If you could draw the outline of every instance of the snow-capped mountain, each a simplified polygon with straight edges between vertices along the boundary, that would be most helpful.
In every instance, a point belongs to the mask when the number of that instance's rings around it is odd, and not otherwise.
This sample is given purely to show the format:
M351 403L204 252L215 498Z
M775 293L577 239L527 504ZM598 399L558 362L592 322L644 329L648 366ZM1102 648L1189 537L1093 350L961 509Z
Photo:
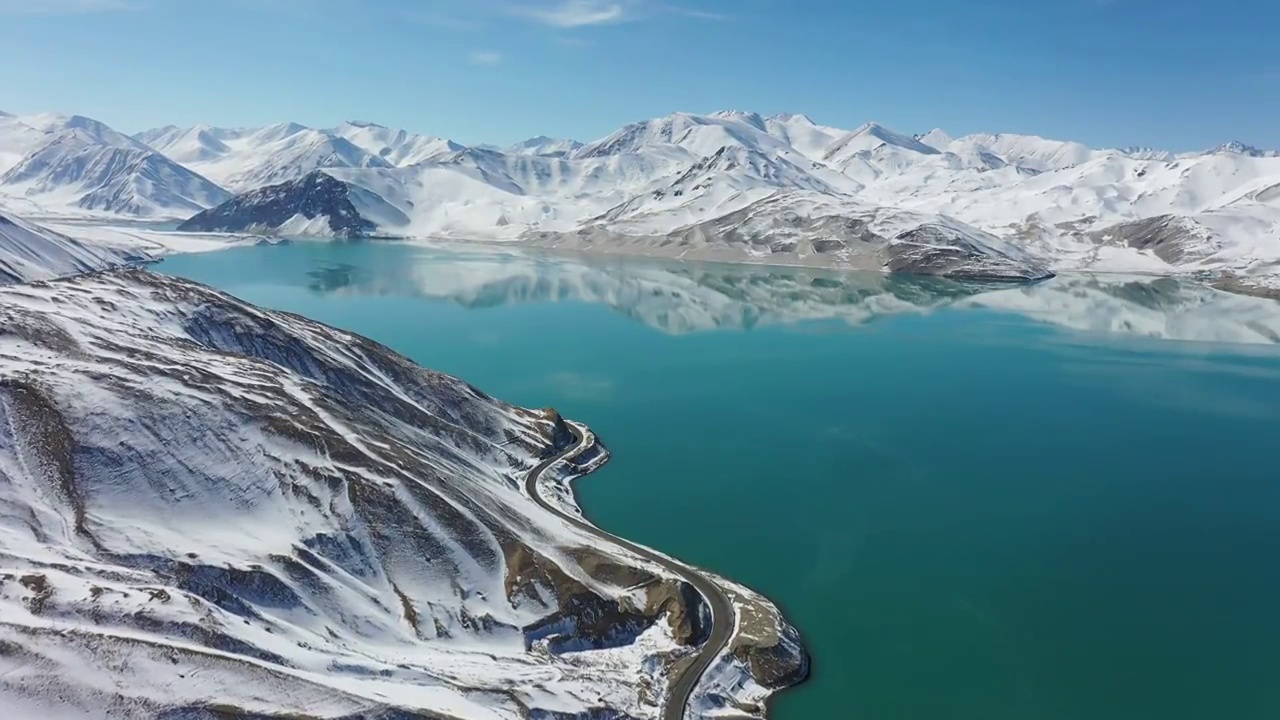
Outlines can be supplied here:
M229 154L230 148L222 141L232 136L227 131L207 126L197 126L190 128L180 128L170 126L148 131L133 136L134 140L158 150L177 162L185 164L194 164L210 162Z
M246 191L269 185L296 180L319 168L391 168L391 162L359 146L343 136L290 123L281 123L253 130L222 130L207 128L171 129L163 134L143 133L138 137L151 137L152 147L197 172L233 190Z
M25 123L19 118L13 115L3 114L0 118L0 175L21 161L23 157L44 142L46 138L45 132Z
M572 154L582 147L583 143L574 140L558 139L542 136L537 136L512 145L506 148L505 152L516 155L532 155L552 157L566 157Z
M396 130L366 122L348 121L327 132L343 138L370 154L381 158L394 166L407 166L440 158L461 150L463 146L446 139L409 133L403 130Z
M51 208L140 217L182 217L221 203L232 197L229 192L169 158L95 120L79 116L39 115L0 118L0 157L7 165L0 177L0 203L7 197L14 203L32 203Z
M1242 155L1255 158L1275 158L1280 157L1280 150L1264 150L1236 141L1232 141L1214 148L1208 152L1218 154L1229 154Z
M426 370L373 341L289 314L262 310L198 284L133 268L0 289L0 567L0 704L10 717L430 717L515 719L658 717L674 673L706 638L702 597L664 566L535 502L525 481L540 461L579 444L558 413L511 407L452 377ZM794 635L768 601L725 581L753 631L734 635L733 652L717 662L714 690L743 714L759 716L761 699L806 663ZM579 451L535 480L553 491L607 460L607 451L587 430Z
M440 158L462 150L463 146L444 139L408 133L365 122L351 121L330 129L313 129L294 123L281 123L262 128L242 129L224 129L199 126L188 128L166 127L139 133L133 138L234 190L245 191L298 179L317 169L360 168L388 168L412 165Z

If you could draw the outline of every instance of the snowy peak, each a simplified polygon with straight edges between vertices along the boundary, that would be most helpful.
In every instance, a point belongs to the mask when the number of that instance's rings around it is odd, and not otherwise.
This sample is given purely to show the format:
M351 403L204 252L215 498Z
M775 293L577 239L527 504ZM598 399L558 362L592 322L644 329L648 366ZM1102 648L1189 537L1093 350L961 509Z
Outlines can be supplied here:
M92 120L74 117L65 122L54 120L45 127L63 127L45 136L47 142L24 157L0 177L0 190L89 211L145 217L185 216L225 200L230 196L225 190L164 156Z
M583 143L574 140L553 138L546 136L537 136L514 144L504 149L505 152L516 155L529 155L549 157L567 157L583 147Z
M292 122L284 122L271 125L252 131L251 136L256 143L262 144L280 141L308 130L306 126Z
M573 157L585 159L605 157L610 155L635 154L647 147L675 145L690 126L689 116L677 113L670 116L629 124L607 137L585 145L575 153Z
M832 192L832 188L805 170L784 159L775 157L755 149L738 146L724 146L714 153L696 162L672 184L672 188L678 190L696 190L710 186L718 182L732 183L735 189L746 189L751 187L788 190L799 189Z
M1230 154L1256 158L1273 158L1280 157L1280 151L1272 150L1265 150L1237 141L1231 141L1208 151L1208 154Z
M936 128L915 138L920 142L941 151L945 150L954 140L948 133L941 129Z
M315 129L291 122L250 129L225 129L200 126L189 128L168 127L140 133L137 137L168 157L232 189L243 191L297 179L316 169L380 168L404 167L437 160L464 147L444 139L410 133L363 121L348 121L330 129Z
M938 150L917 140L911 136L891 130L877 123L869 122L838 138L823 150L820 161L863 183L874 182L887 175L900 174L940 154Z
M819 125L806 115L798 114L780 114L765 119L765 127L768 134L808 158L820 161L834 144L848 136L850 131Z
M230 148L224 143L216 129L206 126L196 126L191 128L183 129L172 127L141 133L136 137L150 147L177 162L185 164L207 162L224 156L230 152Z
M6 171L21 160L25 156L34 149L47 142L47 134L22 122L20 118L13 116L0 116L0 174Z
M800 113L779 113L767 118L770 120L782 123L789 123L802 124L816 126L817 124L811 117L806 114Z
M887 128L877 122L867 122L854 131L848 138L843 145L847 147L857 146L862 149L873 150L881 144L891 145L925 155L931 155L939 153L937 149L920 141L913 137Z
M365 152L384 161L393 166L404 167L434 160L462 149L464 146L442 138L411 133L363 121L348 121L326 133L345 139Z
M1176 159L1176 155L1170 151L1144 147L1130 146L1117 151L1125 156L1137 160L1141 160L1165 162L1170 162Z
M334 168L390 168L389 162L362 149L347 139L316 130L289 125L264 128L236 141L227 142L232 151L207 163L193 163L193 167L200 168L204 173L234 189L250 189L298 179L317 169Z
M1079 143L1051 140L1032 135L1006 134L973 134L954 140L947 149L958 154L978 152L990 153L1013 165L1038 172L1070 168L1106 155L1104 151L1095 150Z
M30 127L50 135L55 135L68 132L77 132L91 139L98 144L117 147L138 149L144 146L127 136L112 129L104 123L84 116L51 113L21 117L22 122Z
M162 143L164 139L175 133L182 132L183 129L173 125L167 125L161 127L153 128L136 133L131 136L133 140L158 150L156 143Z
M725 110L713 113L710 117L738 122L748 125L762 132L767 132L765 119L759 113L737 110Z
M723 112L708 116L680 113L628 125L608 137L586 145L573 154L574 158L595 158L652 151L670 156L696 159L710 155L727 145L736 145L774 152L794 151L786 142L769 134L766 123L758 114L733 111Z

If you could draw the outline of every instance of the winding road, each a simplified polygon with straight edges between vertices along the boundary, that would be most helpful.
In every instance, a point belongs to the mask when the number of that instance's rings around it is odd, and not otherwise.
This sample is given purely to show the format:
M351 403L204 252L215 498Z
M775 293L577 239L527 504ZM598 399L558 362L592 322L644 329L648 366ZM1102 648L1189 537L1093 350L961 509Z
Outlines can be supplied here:
M702 574L654 551L608 533L578 517L567 514L540 496L537 490L537 483L543 472L557 463L582 451L586 446L586 436L576 427L569 425L575 441L571 446L538 464L527 476L525 482L526 493L534 502L578 528L611 543L616 544L664 568L692 585L703 597L711 611L712 623L710 636L701 648L694 662L673 678L669 696L661 716L662 720L685 720L690 699L699 681L728 644L734 628L734 609L731 602L721 589Z

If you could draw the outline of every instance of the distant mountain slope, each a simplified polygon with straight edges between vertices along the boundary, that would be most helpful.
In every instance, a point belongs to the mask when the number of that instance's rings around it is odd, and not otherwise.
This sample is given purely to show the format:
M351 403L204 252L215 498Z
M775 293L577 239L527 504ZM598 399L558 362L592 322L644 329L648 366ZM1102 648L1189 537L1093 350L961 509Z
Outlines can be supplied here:
M0 175L0 202L8 195L49 207L142 217L164 217L185 216L222 202L231 197L227 191L165 156L97 121L79 116L42 115L17 118L4 118L0 132L11 150L21 142L28 150Z
M15 116L6 114L0 116L0 175L21 161L26 155L45 141L45 133L23 122Z
M437 159L462 150L463 146L448 140L391 129L371 123L350 121L331 129L313 129L294 123L282 123L261 128L227 129L198 126L189 128L165 127L139 133L134 138L171 158L235 190L243 191L298 179L317 169L405 167Z
M137 253L87 244L0 212L0 284L43 280L115 266L142 259Z
M163 153L175 153L175 158L195 153L198 158L183 162L189 167L238 192L298 179L317 169L340 168L390 168L393 164L340 136L290 123L285 123L254 130L224 131L191 129L167 135L156 141L158 150Z
M583 143L573 140L557 139L544 136L537 136L515 144L505 149L506 153L518 155L532 155L552 157L567 157L582 147Z
M413 165L442 157L463 149L462 145L446 139L409 133L403 130L395 130L372 123L348 121L326 132L347 140L367 153L378 157L397 167Z

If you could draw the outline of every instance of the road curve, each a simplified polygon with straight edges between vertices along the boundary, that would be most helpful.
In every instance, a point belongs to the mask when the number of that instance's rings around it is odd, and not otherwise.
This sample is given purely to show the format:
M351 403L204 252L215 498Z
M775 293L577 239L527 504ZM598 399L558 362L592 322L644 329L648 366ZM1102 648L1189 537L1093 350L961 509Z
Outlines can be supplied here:
M735 625L733 604L721 589L701 573L646 548L606 532L580 518L567 514L540 496L536 484L545 470L559 462L580 452L586 445L586 436L570 423L568 428L576 440L570 447L541 462L527 476L525 482L526 494L538 505L560 517L572 525L612 543L617 544L646 559L661 566L691 584L703 597L711 611L712 629L708 639L701 648L695 661L673 679L669 696L662 714L662 720L686 720L686 712L692 695L700 680L728 644Z

